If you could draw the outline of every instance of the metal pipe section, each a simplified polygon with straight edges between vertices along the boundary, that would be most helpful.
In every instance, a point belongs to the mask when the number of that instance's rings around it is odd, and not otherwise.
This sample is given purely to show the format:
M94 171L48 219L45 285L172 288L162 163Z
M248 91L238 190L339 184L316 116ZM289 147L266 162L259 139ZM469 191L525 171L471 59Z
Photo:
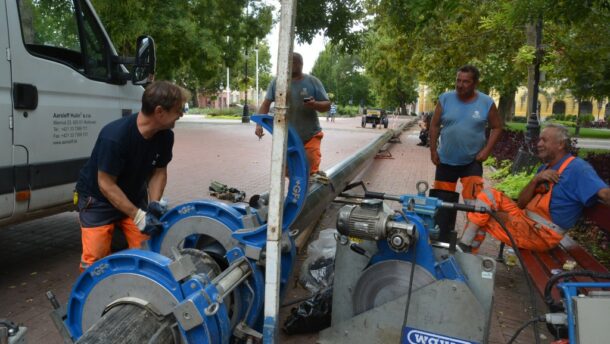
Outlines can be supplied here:
M213 281L222 299L226 296L237 286L246 278L252 273L251 269L247 262L243 261L242 263L238 264L232 265Z
M377 153L391 138L399 136L403 130L412 124L412 121L400 125L399 127L387 131L376 139L372 141L357 152L331 168L326 172L330 182L329 185L318 183L311 186L305 203L301 212L291 227L302 230L306 228L318 219L328 204L342 192L348 184L354 180L367 166L367 162L371 163L373 158Z

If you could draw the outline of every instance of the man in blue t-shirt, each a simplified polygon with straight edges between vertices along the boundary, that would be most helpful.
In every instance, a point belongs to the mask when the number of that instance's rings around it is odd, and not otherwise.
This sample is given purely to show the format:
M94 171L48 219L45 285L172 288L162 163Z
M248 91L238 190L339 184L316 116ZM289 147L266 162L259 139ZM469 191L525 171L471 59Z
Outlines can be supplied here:
M188 91L167 81L157 81L148 86L142 95L142 106L140 112L114 121L108 124L101 130L89 159L80 172L76 187L83 248L80 267L81 272L92 264L110 253L111 240L115 225L119 225L123 230L130 248L139 248L145 239L163 229L158 219L165 212L165 207L159 203L167 182L167 165L171 161L174 136L172 129L177 121L183 114L183 106L190 97Z
M309 171L310 175L318 173L321 160L320 144L323 137L323 133L319 123L317 112L324 112L329 111L331 104L325 89L320 80L315 77L302 72L303 64L303 60L301 55L297 53L293 53L291 88L289 103L289 110L286 114L287 121L297 132L303 143L309 166ZM258 111L259 114L268 114L270 109L271 103L275 101L276 85L276 79L274 78L268 88L265 98ZM257 125L255 133L260 139L264 134L261 126Z
M327 112L327 122L330 119L331 122L335 122L335 118L337 110L337 107L335 103L333 102L331 102L330 110L331 111Z
M477 197L477 205L494 210L505 222L518 247L536 251L545 251L554 247L560 242L566 231L574 225L583 212L583 208L592 206L599 202L610 205L610 189L587 162L570 154L570 141L567 129L561 125L549 124L542 132L537 145L539 157L544 164L526 187L522 189L517 204L501 192L494 189L485 189ZM469 213L467 225L459 244L464 251L476 252L488 233L507 244L512 245L508 237L498 223L487 214Z
M436 166L434 189L455 192L458 179L462 182L462 195L465 203L473 203L478 193L483 187L482 164L490 155L494 146L500 137L503 125L493 100L487 95L476 90L479 83L479 72L477 68L471 65L466 65L458 69L455 90L441 94L429 127L430 139L431 160ZM486 139L485 132L488 125L491 130L489 139Z

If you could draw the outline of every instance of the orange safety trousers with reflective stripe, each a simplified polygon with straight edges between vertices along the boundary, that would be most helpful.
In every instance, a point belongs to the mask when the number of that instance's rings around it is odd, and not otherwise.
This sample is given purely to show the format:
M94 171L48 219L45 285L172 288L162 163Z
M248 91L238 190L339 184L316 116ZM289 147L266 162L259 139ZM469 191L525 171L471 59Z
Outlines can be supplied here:
M113 232L116 224L121 227L128 243L129 248L140 248L143 241L149 240L149 236L143 234L135 224L132 219L126 217L114 223L96 227L81 227L83 252L81 258L80 271L82 272L96 261L102 259L110 254L112 237Z
M322 139L324 135L322 131L320 131L311 138L311 139L304 143L304 147L306 155L309 164L310 172L309 170L310 175L315 173L319 171L319 167L321 162L321 152L320 148Z
M486 189L477 196L477 205L486 207L496 211L515 241L519 248L535 251L546 251L558 245L563 235L539 223L528 217L525 210L519 208L517 204L504 194L494 189ZM490 214L468 213L468 220L507 245L512 246L511 241L498 222L492 220ZM553 185L551 182L549 190L544 193L537 193L528 204L526 209L539 215L550 222L552 222L550 214L550 203ZM476 234L472 247L479 247L485 236ZM569 157L560 167L557 173L561 174L574 157Z
M475 200L480 191L483 189L484 181L482 177L478 176L467 176L459 178L462 184L462 196L464 200ZM455 192L457 186L457 182L451 182L435 180L434 183L434 188L437 189L446 191Z

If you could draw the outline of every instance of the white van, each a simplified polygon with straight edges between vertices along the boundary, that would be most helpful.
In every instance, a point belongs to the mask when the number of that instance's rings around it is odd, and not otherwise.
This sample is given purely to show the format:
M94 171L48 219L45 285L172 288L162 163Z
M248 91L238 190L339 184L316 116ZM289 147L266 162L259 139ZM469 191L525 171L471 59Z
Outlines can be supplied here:
M72 194L79 170L88 158L100 130L106 123L139 110L143 86L154 71L155 58L154 43L149 36L138 37L136 59L119 57L89 0L61 0L49 1L27 0L1 0L0 5L0 225L27 220L67 210L72 202ZM123 66L127 63L135 65L132 74Z

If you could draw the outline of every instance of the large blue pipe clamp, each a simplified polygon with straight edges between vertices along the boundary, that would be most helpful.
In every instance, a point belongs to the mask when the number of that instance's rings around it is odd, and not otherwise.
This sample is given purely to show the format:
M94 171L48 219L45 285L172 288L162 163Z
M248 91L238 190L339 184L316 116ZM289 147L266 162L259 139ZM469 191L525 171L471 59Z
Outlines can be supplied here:
M178 281L169 268L173 261L170 257L180 248L196 248L211 252L221 257L226 268L239 259L247 260L251 273L245 283L241 283L235 290L239 303L239 316L247 325L260 330L264 295L264 281L263 272L256 263L264 259L267 225L264 213L243 204L230 205L212 200L200 200L179 205L167 212L160 220L165 223L163 232L151 238L147 244L149 251L139 250L127 250L107 257L95 263L81 275L73 288L68 305L66 326L73 338L77 339L101 317L109 305L124 294L147 301L154 295L157 311L164 315L182 307L193 307L197 314L216 306L213 316L202 316L201 324L189 328L181 323L182 336L190 343L228 343L232 331L226 305L221 302L211 306L218 297L218 292L206 274L195 274ZM284 203L283 224L284 240L291 246L283 250L281 266L281 286L283 290L291 274L296 252L292 238L286 233L303 207L308 191L308 166L302 142L294 129L288 128L287 166L289 177L288 192ZM251 118L272 134L273 116L257 115ZM92 293L96 302L88 302ZM145 290L144 294L138 296L138 290Z

